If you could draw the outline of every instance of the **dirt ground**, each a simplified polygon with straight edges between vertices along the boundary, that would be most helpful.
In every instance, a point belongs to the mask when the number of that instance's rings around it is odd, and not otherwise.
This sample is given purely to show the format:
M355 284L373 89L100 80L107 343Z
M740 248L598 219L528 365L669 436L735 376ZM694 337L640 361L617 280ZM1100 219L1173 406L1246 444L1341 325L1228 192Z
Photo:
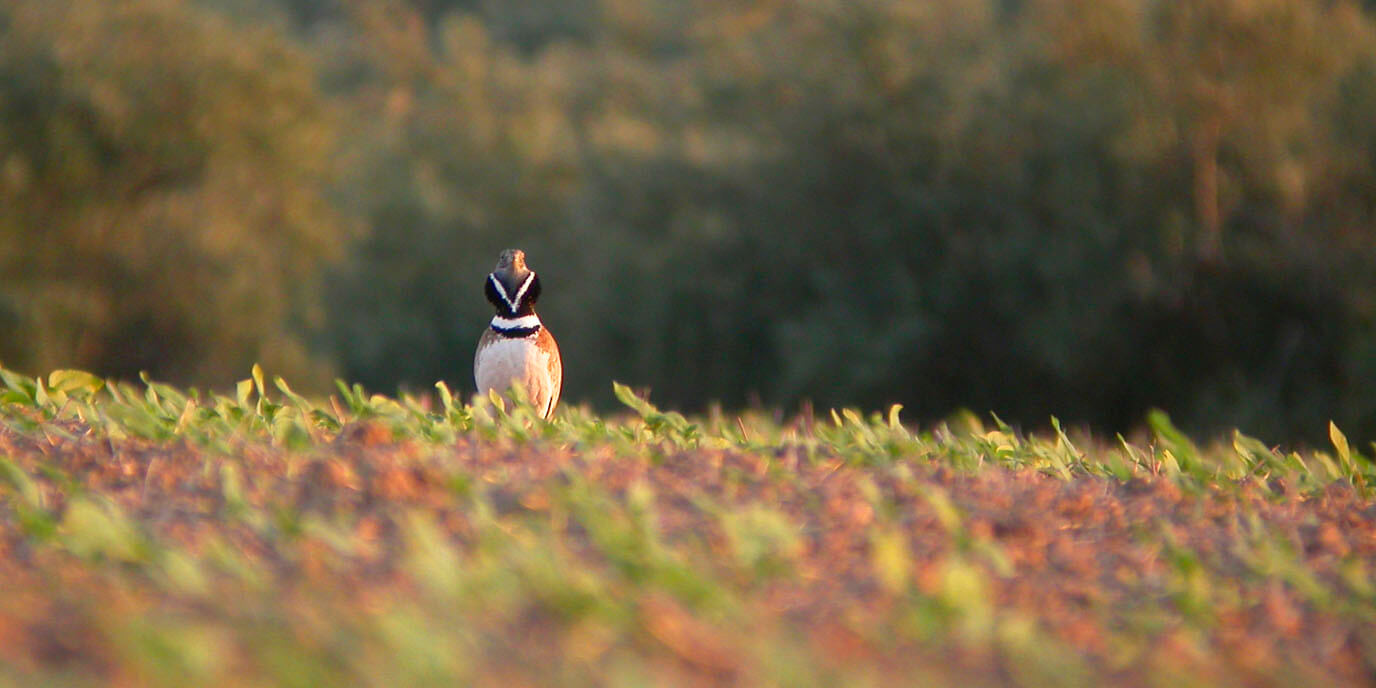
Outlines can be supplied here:
M482 684L539 684L570 674L592 684L618 652L643 658L656 681L694 685L785 683L781 670L760 659L762 642L803 652L817 676L862 677L874 684L1050 685L1376 685L1376 503L1342 483L1308 495L1276 479L1193 490L1163 478L1063 480L1036 472L991 467L964 473L915 457L869 468L789 448L762 454L708 450L669 450L640 460L608 450L526 445L466 438L446 447L391 439L389 432L363 424L316 448L292 454L261 443L242 443L231 457L211 456L184 443L31 436L0 429L0 454L31 478L42 505L27 511L13 479L0 492L0 658L26 677L82 677L132 686L148 675L130 659L115 618L175 611L234 639L233 666L259 663L227 592L242 589L216 573L199 593L158 574L139 545L121 555L121 525L90 542L68 510L77 495L103 495L119 505L138 541L204 558L211 547L229 546L270 581L254 595L279 599L289 620L306 589L317 614L352 618L420 595L407 555L405 513L428 513L460 553L480 547L483 522L530 525L547 533L577 568L612 584L603 592L633 614L596 643L584 643L585 626L542 604L518 602L526 613L466 618L484 636ZM593 526L597 508L620 520L650 507L653 547L706 583L680 588L621 560ZM245 513L312 515L347 532L353 550L332 555L312 537L289 537ZM714 612L712 590L735 600L732 613ZM321 608L321 590L339 591ZM573 674L548 669L573 664Z

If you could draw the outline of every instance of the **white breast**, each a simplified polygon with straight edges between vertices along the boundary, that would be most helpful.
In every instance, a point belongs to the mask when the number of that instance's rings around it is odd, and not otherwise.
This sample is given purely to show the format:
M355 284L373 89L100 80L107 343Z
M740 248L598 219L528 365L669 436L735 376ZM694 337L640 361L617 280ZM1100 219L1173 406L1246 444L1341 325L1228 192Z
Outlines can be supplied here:
M505 392L514 384L522 384L531 403L538 409L544 409L552 393L553 384L550 378L549 355L536 345L536 336L522 338L496 338L480 352L475 363L475 380L479 393L484 395L494 389L501 393Z

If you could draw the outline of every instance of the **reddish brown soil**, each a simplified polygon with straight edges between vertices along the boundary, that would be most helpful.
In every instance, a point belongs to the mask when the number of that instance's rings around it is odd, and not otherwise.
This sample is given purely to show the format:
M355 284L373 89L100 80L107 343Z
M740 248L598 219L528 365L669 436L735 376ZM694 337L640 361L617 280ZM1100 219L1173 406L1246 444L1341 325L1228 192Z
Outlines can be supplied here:
M332 443L298 454L249 443L235 451L248 507L317 515L348 526L365 548L340 560L309 539L273 539L232 518L220 477L201 451L181 444L23 436L0 429L0 457L9 457L43 487L46 508L60 520L73 485L109 496L156 541L199 553L211 541L226 542L269 573L285 615L335 589L333 613L366 615L418 594L404 567L400 515L406 508L430 512L461 551L475 547L475 526L466 492L484 492L498 518L549 525L576 561L612 577L606 557L557 502L573 475L604 492L622 509L631 491L651 488L660 543L742 602L749 622L726 621L658 585L628 582L618 593L638 616L611 641L575 651L577 628L535 603L526 614L490 621L467 619L489 634L487 684L543 683L562 675L547 670L581 651L582 680L598 683L599 659L619 649L645 658L658 680L695 685L753 685L780 675L758 659L762 638L801 647L816 669L838 677L864 675L883 685L908 685L914 680L971 685L1376 685L1376 605L1370 572L1376 571L1376 503L1343 484L1306 496L1275 480L1193 491L1150 476L1125 483L1084 476L1068 482L1034 472L988 468L965 474L918 459L898 461L907 469L857 467L787 449L765 456L729 451L669 451L650 460L597 450L498 444L466 439L447 447L393 441L386 430L358 425ZM233 605L169 592L160 582L113 564L91 565L21 529L12 490L0 488L0 661L35 675L91 675L116 684L137 684L142 673L127 666L110 619L168 609L213 623ZM781 553L780 570L758 576L737 564L720 520L704 503L728 510L760 504L786 514L802 534L797 548ZM966 561L981 571L996 613L993 630L962 627L947 574L953 561ZM871 550L877 532L900 532L911 556L910 582L897 588L880 583ZM962 514L959 524L943 523L929 496L936 489ZM1258 542L1266 543L1285 566L1257 563ZM1005 638L1015 628L1033 628L1032 643ZM456 491L456 475L472 484Z

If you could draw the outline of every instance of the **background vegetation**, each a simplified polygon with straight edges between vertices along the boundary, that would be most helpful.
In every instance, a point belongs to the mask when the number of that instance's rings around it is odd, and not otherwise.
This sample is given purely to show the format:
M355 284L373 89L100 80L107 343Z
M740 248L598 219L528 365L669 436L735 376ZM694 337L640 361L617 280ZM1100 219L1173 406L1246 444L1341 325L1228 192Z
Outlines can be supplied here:
M1376 7L1347 0L991 0L701 3L654 0L135 0L129 1L7 0L0 13L0 360L31 372L72 365L127 379L144 369L163 379L219 386L256 359L316 390L335 374L379 388L469 385L472 346L487 313L476 286L500 247L523 246L548 285L542 312L566 352L568 396L608 404L607 379L623 379L677 408L723 403L904 405L921 419L964 406L1039 425L1051 414L1108 429L1128 428L1162 405L1193 430L1240 425L1270 440L1323 439L1329 417L1364 438L1376 429Z

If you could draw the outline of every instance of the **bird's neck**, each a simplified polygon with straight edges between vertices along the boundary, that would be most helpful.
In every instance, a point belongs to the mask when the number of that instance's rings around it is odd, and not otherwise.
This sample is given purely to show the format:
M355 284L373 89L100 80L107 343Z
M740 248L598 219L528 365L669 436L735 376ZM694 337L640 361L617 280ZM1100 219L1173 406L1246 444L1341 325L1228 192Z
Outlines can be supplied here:
M541 329L542 323L532 310L529 314L517 317L505 317L499 313L493 317L490 323L490 328L498 335L509 338L523 338L535 335Z

